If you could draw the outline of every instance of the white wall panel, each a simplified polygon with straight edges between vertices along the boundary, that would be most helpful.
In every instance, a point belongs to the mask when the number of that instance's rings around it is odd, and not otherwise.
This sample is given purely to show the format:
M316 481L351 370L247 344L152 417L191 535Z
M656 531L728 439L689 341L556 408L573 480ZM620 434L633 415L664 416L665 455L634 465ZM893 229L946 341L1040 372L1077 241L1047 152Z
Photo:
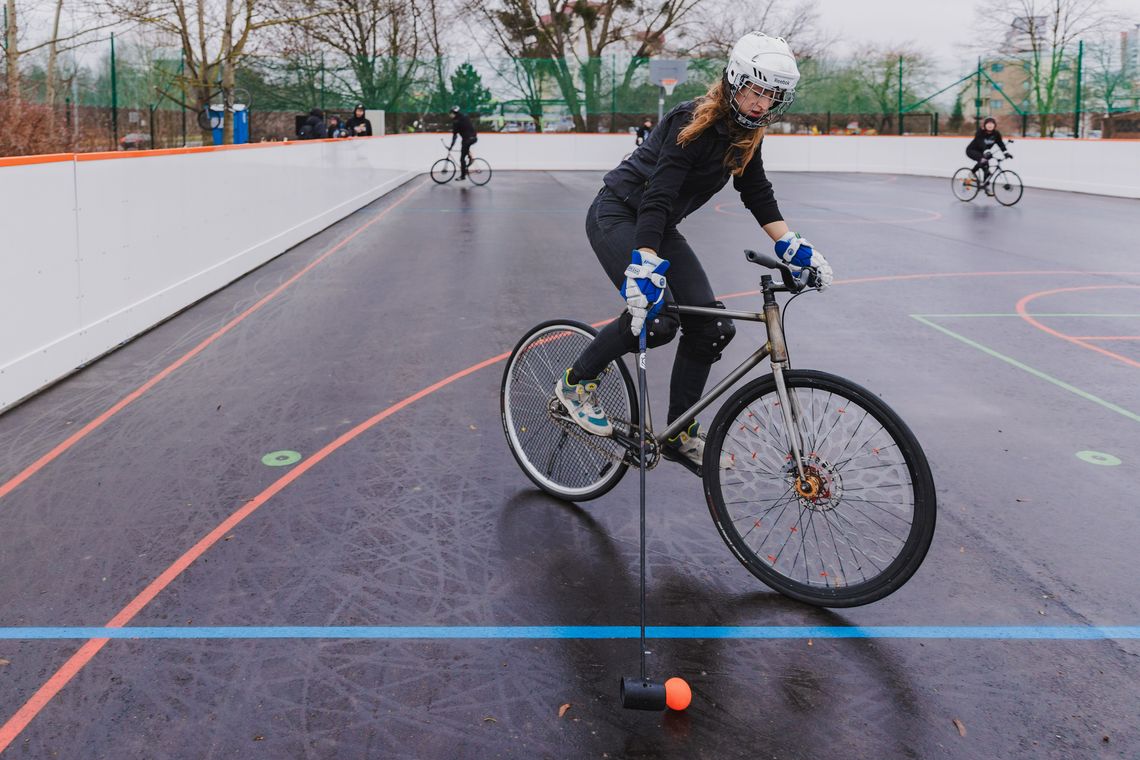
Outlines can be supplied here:
M56 337L77 332L81 325L78 296L76 232L74 209L74 161L70 159L49 163L0 167L0 340L0 409L74 368L73 358L50 348Z
M223 286L427 169L445 153L450 134L403 134L347 141L315 141L186 152L78 157L72 160L0 167L0 208L4 209L0 253L0 410ZM764 164L773 171L884 172L948 177L966 163L964 138L770 135L764 144ZM1140 199L1140 145L1127 141L1014 140L1012 164L1029 187L1092 192ZM484 134L474 148L476 155L487 159L495 170L608 170L635 148L632 136L622 135L545 134Z

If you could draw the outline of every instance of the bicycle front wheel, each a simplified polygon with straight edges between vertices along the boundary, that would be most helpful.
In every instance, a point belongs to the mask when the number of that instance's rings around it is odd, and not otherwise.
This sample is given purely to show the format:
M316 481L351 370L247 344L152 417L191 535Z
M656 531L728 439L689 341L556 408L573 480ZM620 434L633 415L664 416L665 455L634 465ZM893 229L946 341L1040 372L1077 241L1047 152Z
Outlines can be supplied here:
M706 498L719 532L740 562L766 585L793 599L823 607L852 607L876 601L896 591L916 572L928 551L935 529L936 499L932 477L924 453L906 424L882 401L862 387L833 375L812 371L786 371L785 376L793 418L798 418L802 443L801 458L806 482L799 477L787 424L772 374L753 381L736 392L716 415L706 446L704 464ZM721 470L722 453L734 464Z
M455 162L448 158L443 158L438 160L432 165L430 174L433 181L439 184L444 184L451 180L454 176L457 168Z
M962 201L966 202L971 200L979 193L979 180L976 174L969 168L961 168L953 175L952 182L952 187L955 197Z
M491 168L487 161L481 158L476 158L471 160L468 166L468 179L475 185L481 186L487 184L491 178L492 172Z
M1023 185L1019 176L1013 170L1002 170L994 177L993 188L995 199L1004 206L1011 206L1015 204L1021 199L1023 192Z
M572 321L561 320L541 323L522 338L511 354L503 375L501 389L501 415L508 446L523 471L539 488L560 499L571 501L584 501L602 496L617 484L628 468L624 461L625 449L613 439L588 433L567 417L554 393L555 385L596 335L596 331L587 325ZM616 427L626 431L637 424L638 414L633 382L624 363L619 360L606 366L596 396Z

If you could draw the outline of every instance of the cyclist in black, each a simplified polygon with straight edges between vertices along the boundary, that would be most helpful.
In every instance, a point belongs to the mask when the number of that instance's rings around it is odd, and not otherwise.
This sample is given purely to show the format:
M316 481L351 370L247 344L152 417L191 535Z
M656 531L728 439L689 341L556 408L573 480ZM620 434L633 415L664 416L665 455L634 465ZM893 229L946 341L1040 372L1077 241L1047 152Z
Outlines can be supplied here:
M820 288L831 284L832 272L823 256L784 222L759 155L764 128L790 107L800 74L786 41L759 33L748 33L735 44L723 74L702 97L678 105L666 115L641 147L604 177L604 184L587 212L586 234L608 277L626 299L626 311L603 328L556 384L554 392L572 420L589 432L606 437L614 428L595 396L603 369L612 361L638 348L643 328L648 348L663 345L681 333L670 382L669 423L676 420L700 398L712 367L736 332L730 318L675 314L661 309L667 292L671 303L698 306L720 305L698 257L677 229L677 224L708 201L731 177L745 205L775 244L776 253L795 268L815 267ZM695 419L677 437L664 441L663 454L693 470L703 459L704 438Z
M978 129L973 139L966 148L966 153L968 157L976 162L972 170L976 175L980 168L983 172L982 179L983 184L988 178L990 173L989 166L990 149L996 144L1004 153L1005 158L1012 158L996 126L996 120L992 117L987 117L983 122L982 127Z
M636 145L639 146L646 140L652 131L652 119L646 118L642 124L636 128Z
M478 141L477 134L471 119L467 115L463 114L458 106L454 106L451 110L453 122L453 131L451 144L453 148L457 136L461 138L460 173L457 181L466 179L468 166L470 159L470 147Z

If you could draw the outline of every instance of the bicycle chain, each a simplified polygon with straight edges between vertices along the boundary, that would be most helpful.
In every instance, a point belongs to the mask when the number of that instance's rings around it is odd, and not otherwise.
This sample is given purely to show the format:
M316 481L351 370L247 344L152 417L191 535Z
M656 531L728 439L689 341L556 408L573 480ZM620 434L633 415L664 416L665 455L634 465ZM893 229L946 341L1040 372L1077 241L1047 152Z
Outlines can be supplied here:
M552 398L549 407L549 415L553 422L591 448L612 461L627 464L634 467L638 467L637 452L624 448L622 454L609 450L598 442L606 438L588 432L567 417L563 408L556 398ZM650 432L647 436L647 449L646 470L652 470L660 463L661 455L656 440ZM611 417L611 423L620 423L629 431L634 430L632 422L621 418Z

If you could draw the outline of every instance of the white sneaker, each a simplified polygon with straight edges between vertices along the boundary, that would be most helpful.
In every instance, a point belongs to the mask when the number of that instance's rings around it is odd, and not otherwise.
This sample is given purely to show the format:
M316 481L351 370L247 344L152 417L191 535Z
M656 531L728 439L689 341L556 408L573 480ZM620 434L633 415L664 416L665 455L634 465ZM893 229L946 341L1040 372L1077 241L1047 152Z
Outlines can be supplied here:
M599 436L611 436L613 428L605 412L594 396L601 378L596 378L572 384L567 381L571 370L567 369L561 380L556 382L555 393L572 420L586 431Z
M681 463L698 468L702 466L706 439L697 421L693 421L686 430L681 431L674 437L666 439L662 449L662 454L668 459L680 462L682 458L687 461ZM722 451L720 457L720 469L732 469L735 465L734 455Z

